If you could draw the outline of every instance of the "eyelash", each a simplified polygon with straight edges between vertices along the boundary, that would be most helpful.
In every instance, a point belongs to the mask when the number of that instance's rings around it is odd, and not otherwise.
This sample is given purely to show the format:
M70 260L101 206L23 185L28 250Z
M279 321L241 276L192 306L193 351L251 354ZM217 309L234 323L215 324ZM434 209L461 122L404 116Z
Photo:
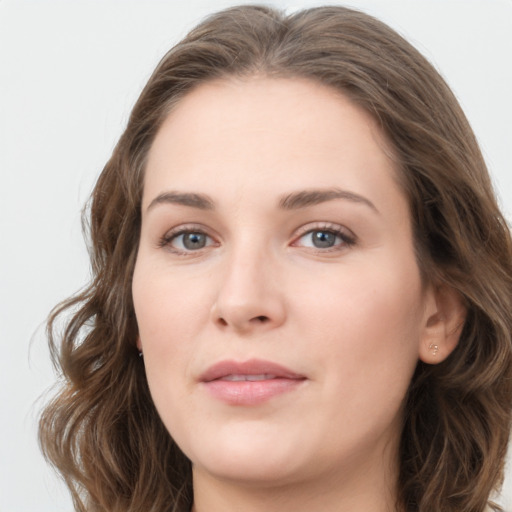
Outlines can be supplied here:
M342 242L332 247L324 248L311 248L305 247L305 248L317 253L322 254L342 251L355 245L357 240L354 234L346 228L336 224L328 223L320 223L316 225L307 225L299 230L299 234L291 245L293 246L297 246L297 242L307 235L317 232L322 233L327 233L333 235L341 240Z
M180 236L187 234L194 234L203 235L212 240L214 239L206 232L204 228L198 225L184 225L167 232L163 237L161 237L158 243L158 247L167 249L176 254L181 255L190 255L196 253L200 253L203 248L196 250L184 250L171 246L172 242L176 240ZM218 244L213 243L206 246L208 247Z
M204 228L198 225L187 225L180 226L168 232L159 239L158 248L166 249L178 255L191 255L201 253L203 249L219 244L209 235ZM355 245L357 241L356 236L346 228L332 223L320 223L316 225L309 224L300 229L298 234L290 245L293 247L299 246L297 242L307 235L317 232L331 234L342 241L333 247L319 248L309 247L303 246L307 250L321 254L342 251ZM181 235L192 234L203 235L213 241L204 247L195 250L193 249L183 250L172 246L173 241L177 240Z

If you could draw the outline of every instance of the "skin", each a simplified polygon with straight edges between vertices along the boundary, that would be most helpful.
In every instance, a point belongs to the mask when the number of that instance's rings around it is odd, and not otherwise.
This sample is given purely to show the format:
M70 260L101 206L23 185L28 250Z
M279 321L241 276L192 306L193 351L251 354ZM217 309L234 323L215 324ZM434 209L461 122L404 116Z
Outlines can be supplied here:
M385 511L395 510L397 459L403 400L419 357L433 363L445 359L457 342L446 334L455 301L422 282L415 257L407 198L399 187L389 145L371 117L338 92L308 80L256 78L220 80L201 85L182 100L164 122L149 153L144 188L140 245L133 280L133 297L147 377L155 406L170 433L193 464L195 512L276 510ZM246 361L255 358L276 362L305 377L299 386L255 405L237 406L212 397L199 378L210 365L223 360ZM280 206L287 194L313 190L345 191L353 194L289 208ZM204 246L186 247L180 230L201 234ZM168 194L206 194L211 202L206 210L189 196ZM332 247L316 247L313 236L328 239Z

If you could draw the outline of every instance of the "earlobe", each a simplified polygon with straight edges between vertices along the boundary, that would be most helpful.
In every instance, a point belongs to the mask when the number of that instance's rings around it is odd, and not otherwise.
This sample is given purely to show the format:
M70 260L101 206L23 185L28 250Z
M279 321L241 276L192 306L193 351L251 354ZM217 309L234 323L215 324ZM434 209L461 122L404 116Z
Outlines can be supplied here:
M466 308L460 295L455 289L444 286L429 291L429 297L427 301L427 309L423 335L420 343L419 352L419 356L422 361L429 364L436 364L442 362L450 355L457 345L463 328L466 316Z
M136 342L136 346L140 353L141 351L142 353L142 345L141 341L140 336L137 336Z

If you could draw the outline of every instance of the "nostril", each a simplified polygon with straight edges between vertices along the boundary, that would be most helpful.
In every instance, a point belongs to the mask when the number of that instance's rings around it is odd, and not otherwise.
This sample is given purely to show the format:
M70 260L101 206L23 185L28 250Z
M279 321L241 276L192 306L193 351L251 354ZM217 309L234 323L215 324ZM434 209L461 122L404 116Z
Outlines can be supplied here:
M251 317L243 319L233 318L232 320L224 318L220 316L216 319L217 325L222 328L229 327L230 325L238 329L242 329L243 330L251 325L255 326L257 324L266 324L270 322L270 317L262 315Z

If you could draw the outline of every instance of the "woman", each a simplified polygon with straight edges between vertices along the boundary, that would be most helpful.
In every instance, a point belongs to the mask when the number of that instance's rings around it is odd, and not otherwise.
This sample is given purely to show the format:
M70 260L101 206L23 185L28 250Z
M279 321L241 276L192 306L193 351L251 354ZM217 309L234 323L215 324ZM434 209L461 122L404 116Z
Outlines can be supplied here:
M484 511L500 482L510 427L512 252L510 234L496 204L485 165L469 125L447 85L419 53L387 26L364 14L339 7L312 9L287 16L267 7L245 6L221 12L202 23L163 58L135 105L127 127L94 190L90 215L94 279L86 291L54 311L48 324L53 351L66 383L41 418L41 442L46 455L61 471L73 494L77 511L249 510ZM57 348L53 327L56 318L70 307L76 309Z

